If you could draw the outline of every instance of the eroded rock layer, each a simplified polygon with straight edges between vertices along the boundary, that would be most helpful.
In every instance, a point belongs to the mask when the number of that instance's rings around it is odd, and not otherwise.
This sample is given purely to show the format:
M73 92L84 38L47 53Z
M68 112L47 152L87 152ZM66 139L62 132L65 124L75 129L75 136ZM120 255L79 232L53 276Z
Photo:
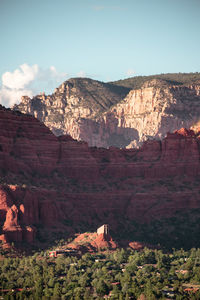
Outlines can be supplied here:
M91 146L104 147L115 146L121 148L127 147L132 148L140 146L142 142L150 138L162 139L167 133L183 127L188 128L198 126L199 122L200 108L200 86L199 82L182 85L159 79L155 79L145 82L140 88L132 90L128 88L108 84L88 79L75 78L64 82L51 96L39 95L31 99L27 97L22 97L22 102L13 108L22 112L31 114L35 116L53 131L56 135L67 134L71 135L75 139L85 141Z
M56 137L49 129L32 116L26 115L8 110L0 106L0 176L1 180L0 193L0 237L4 242L21 241L33 242L38 239L48 239L54 234L63 231L66 235L73 232L93 231L102 224L109 224L112 232L120 237L127 233L138 235L138 224L149 224L153 221L160 222L181 214L191 213L199 218L200 202L199 190L200 174L200 141L198 133L191 130L182 129L171 134L161 141L146 141L140 149L94 148L89 148L86 142L77 142L69 136ZM195 218L193 225L198 225Z
M52 95L47 96L44 94L38 95L31 99L26 96L22 97L22 101L19 105L15 105L13 109L33 115L41 121L45 123L45 125L51 129L55 135L70 134L74 139L83 140L82 135L82 123L86 120L95 120L100 115L108 110L112 106L119 102L127 95L130 90L129 88L116 86L108 83L105 83L87 78L72 78L60 85ZM89 144L93 145L93 141Z

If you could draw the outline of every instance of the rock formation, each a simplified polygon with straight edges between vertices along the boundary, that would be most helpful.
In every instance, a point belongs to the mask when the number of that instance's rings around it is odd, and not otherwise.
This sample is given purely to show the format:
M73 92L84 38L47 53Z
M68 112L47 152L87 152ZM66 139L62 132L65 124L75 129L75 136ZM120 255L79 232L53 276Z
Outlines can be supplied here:
M195 221L200 215L199 181L200 169L200 143L199 132L183 129L170 133L162 141L150 140L146 141L140 149L96 148L89 148L86 142L77 142L69 136L55 137L48 128L33 117L16 112L0 107L0 239L4 242L8 241L12 242L46 240L63 231L66 235L71 233L95 230L99 224L109 224L112 229L111 236L124 238L125 234L131 235L131 240L138 240L137 235L142 224L149 224L153 221L160 222L176 217L186 226L183 216L192 216L193 228L200 223ZM186 234L186 227L183 233ZM168 227L172 229L172 224Z
M110 235L106 236L103 234L98 235L97 233L93 233L85 232L87 233L79 234L71 243L67 244L67 248L70 248L78 250L94 252L93 251L103 250L108 249L113 250L117 248L117 246L116 241L115 243Z
M130 89L125 87L121 87L86 78L72 78L60 85L52 95L47 96L44 94L38 95L32 99L26 96L22 97L22 101L19 105L15 105L13 109L33 115L41 121L45 123L45 125L51 129L55 135L70 134L74 139L83 140L82 135L82 123L86 120L94 120L99 115L107 111L110 107L119 102L126 96Z
M91 146L103 147L107 148L111 146L122 148L126 147L132 148L140 146L145 140L155 138L159 140L166 136L166 132L172 132L183 127L187 128L199 126L200 104L200 86L199 82L183 85L173 82L156 79L145 82L140 88L131 90L122 86L107 84L89 79L85 79L77 78L65 82L50 96L40 95L31 99L27 97L22 97L22 102L13 109L34 115L55 133L56 135L67 134L71 135L74 139L85 141Z

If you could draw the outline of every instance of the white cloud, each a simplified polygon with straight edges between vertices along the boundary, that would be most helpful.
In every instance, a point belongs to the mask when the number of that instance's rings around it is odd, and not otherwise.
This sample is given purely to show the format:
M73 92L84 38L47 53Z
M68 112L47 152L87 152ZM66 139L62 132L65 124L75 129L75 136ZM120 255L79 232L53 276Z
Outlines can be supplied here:
M23 63L20 67L12 72L5 72L2 76L2 86L0 90L0 103L7 107L9 107L15 104L20 102L21 96L26 95L30 97L44 91L47 93L52 92L55 87L62 83L62 82L67 79L67 73L58 72L54 66L47 69L42 69L36 64L32 66Z
M82 70L77 73L77 77L86 77L86 73Z
M0 104L1 104L7 107L11 107L15 104L20 102L21 97L25 95L31 97L33 97L33 93L31 90L27 89L10 89L5 87L1 87L3 88L0 91Z
M2 82L3 86L4 86L11 89L22 89L26 86L32 81L34 80L37 75L39 71L39 69L38 65L33 65L32 67L26 64L23 64L17 69L13 72L5 72L2 76Z
M132 69L128 69L126 73L127 76L130 77L135 75L137 73Z

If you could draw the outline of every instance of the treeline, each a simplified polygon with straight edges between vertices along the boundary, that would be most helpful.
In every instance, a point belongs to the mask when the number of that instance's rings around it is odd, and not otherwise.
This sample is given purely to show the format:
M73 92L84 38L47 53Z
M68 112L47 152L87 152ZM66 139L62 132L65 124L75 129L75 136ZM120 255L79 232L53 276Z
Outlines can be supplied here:
M140 252L129 249L119 249L114 252L108 252L92 254L87 253L79 257L67 257L49 258L47 253L41 252L29 257L15 258L5 258L0 260L0 298L5 299L34 299L38 300L57 299L83 299L87 300L94 299L103 299L107 297L109 299L138 299L142 294L144 299L165 299L169 297L172 299L200 299L200 249L192 249L188 251L180 250L175 250L171 253L165 253L161 250L153 250L146 248Z
M200 83L200 73L196 72L197 73L171 73L154 75L146 76L137 76L122 80L114 81L116 82L111 82L112 84L121 86L133 89L137 89L141 88L143 84L147 81L149 81L155 79L161 80L168 84L177 85L185 85L197 83L197 82Z

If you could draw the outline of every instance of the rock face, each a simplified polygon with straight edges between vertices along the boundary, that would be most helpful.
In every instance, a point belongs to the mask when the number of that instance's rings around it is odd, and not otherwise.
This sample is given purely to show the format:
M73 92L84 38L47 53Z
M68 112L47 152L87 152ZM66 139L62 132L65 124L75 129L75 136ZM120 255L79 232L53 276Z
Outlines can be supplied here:
M167 133L183 127L187 128L199 126L200 104L200 83L183 85L178 84L176 85L163 80L154 79L144 83L141 88L134 90L128 88L102 83L89 79L85 79L77 78L65 82L50 96L40 95L33 98L23 97L22 102L13 108L22 112L31 114L35 116L53 131L56 135L67 134L71 135L75 139L85 141L91 146L103 147L107 148L111 146L122 148L126 147L131 148L137 147L150 138L162 139Z
M0 239L5 243L10 243L14 241L20 242L25 241L30 242L28 243L33 243L35 236L35 229L33 225L33 219L28 218L30 213L28 210L25 212L24 204L17 203L19 202L17 198L22 196L23 192L15 186L9 185L11 186L0 185L1 195L0 207L1 217L1 232ZM33 216L34 211L31 212ZM30 207L31 208L32 204Z
M5 242L20 241L32 242L39 239L47 239L63 231L66 235L75 232L82 232L94 230L101 224L109 224L112 229L111 235L122 237L126 234L137 234L139 224L146 224L156 220L160 221L176 216L180 213L199 216L200 206L199 190L200 182L200 142L199 133L191 130L182 129L174 133L170 133L161 141L146 141L140 149L94 148L89 148L86 142L77 142L69 136L56 137L49 129L32 116L9 110L0 107L0 239ZM131 240L135 240L135 236L131 236ZM196 222L192 226L200 224Z
M51 129L55 135L70 134L74 139L83 140L82 135L82 123L86 120L94 120L99 115L107 111L110 107L123 99L130 90L129 88L116 86L108 83L101 82L86 78L72 78L58 87L52 95L48 96L42 94L37 96L32 99L26 96L22 98L22 102L14 107L14 109L26 113L33 115L41 121L45 123L45 125Z
M85 140L91 145L101 147L108 147L112 145L118 147L126 147L131 148L140 146L144 141L150 138L163 139L166 135L167 132L172 132L183 127L189 128L196 125L199 121L200 107L200 85L184 86L174 86L164 83L160 80L153 80L144 84L143 87L137 90L131 90L124 100L112 107L99 118L95 120L84 120L82 123L82 132L81 139Z

